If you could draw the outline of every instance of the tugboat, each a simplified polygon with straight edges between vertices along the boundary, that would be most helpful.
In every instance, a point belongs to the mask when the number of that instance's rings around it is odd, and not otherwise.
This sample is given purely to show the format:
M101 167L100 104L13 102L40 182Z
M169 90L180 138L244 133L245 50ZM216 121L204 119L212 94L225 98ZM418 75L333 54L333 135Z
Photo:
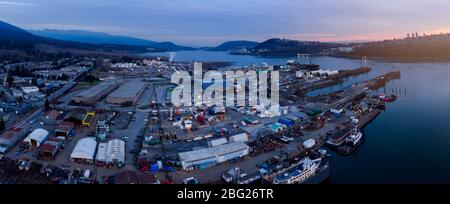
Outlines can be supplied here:
M357 128L355 128L349 137L346 138L346 143L351 145L356 146L361 140L363 136L362 132L357 130Z
M337 149L337 153L344 155L349 155L355 151L364 141L364 134L356 127L355 127L352 132L346 139L344 144L340 145Z

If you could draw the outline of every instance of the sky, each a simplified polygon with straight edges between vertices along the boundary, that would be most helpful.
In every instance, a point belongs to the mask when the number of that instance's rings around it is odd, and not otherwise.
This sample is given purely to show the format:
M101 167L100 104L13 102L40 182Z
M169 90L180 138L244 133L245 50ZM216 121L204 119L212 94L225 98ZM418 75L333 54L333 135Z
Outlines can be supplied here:
M421 34L428 33L450 32L450 1L446 0L267 0L113 0L0 0L0 20L7 22L26 29L65 29L84 30L137 37L159 41L170 41L189 46L214 46L228 40L246 40L263 41L267 39L276 37L300 40L315 40L333 42L364 41L391 39L397 37L405 37L407 33L417 32Z

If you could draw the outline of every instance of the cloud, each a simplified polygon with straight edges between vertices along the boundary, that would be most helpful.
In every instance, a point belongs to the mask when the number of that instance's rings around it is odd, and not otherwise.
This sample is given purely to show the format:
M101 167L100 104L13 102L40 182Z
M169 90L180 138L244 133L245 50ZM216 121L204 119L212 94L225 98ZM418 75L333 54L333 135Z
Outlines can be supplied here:
M48 29L71 30L82 30L100 32L108 32L117 33L123 31L124 29L123 27L115 26L108 26L86 25L66 24L22 24L20 25L28 29L37 29L35 30L44 29Z
M28 6L32 6L35 4L30 3L16 2L4 1L0 1L0 6L10 6L19 7Z
M65 1L57 0L0 0L0 8L1 18L8 22L27 28L41 29L46 28L91 30L116 34L143 37L154 40L167 41L178 41L185 44L214 45L226 40L244 39L261 41L273 37L282 37L303 40L338 41L357 40L377 40L385 38L403 37L412 32L426 33L449 32L450 24L450 0L380 0L376 1L370 0L317 0L313 1L303 0L199 0L130 0L125 4L119 0L69 0Z

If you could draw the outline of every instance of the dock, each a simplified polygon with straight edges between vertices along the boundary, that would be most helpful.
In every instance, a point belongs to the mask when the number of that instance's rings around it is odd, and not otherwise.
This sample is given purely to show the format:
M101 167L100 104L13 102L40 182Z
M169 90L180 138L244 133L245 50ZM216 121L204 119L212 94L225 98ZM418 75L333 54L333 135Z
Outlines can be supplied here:
M382 111L383 110L377 109L373 109L371 112L361 115L361 117L359 117L359 120L357 124L358 128L362 129L366 126L378 116Z

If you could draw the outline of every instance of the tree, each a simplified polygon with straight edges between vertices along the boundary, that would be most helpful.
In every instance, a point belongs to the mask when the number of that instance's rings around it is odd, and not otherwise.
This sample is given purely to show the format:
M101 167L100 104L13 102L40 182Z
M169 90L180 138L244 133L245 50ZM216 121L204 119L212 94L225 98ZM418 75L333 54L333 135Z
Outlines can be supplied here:
M0 131L4 131L5 129L5 122L2 117L1 119L0 117Z
M49 111L50 109L50 104L48 98L46 98L45 103L45 111Z
M37 86L37 78L33 77L31 81L31 83L35 86Z
M10 74L9 73L6 79L7 82L10 87L13 83L14 79L12 75Z

